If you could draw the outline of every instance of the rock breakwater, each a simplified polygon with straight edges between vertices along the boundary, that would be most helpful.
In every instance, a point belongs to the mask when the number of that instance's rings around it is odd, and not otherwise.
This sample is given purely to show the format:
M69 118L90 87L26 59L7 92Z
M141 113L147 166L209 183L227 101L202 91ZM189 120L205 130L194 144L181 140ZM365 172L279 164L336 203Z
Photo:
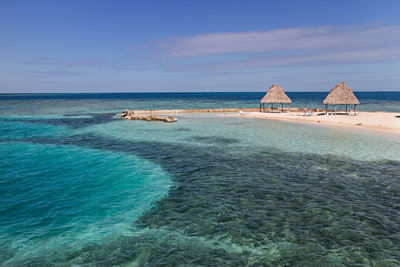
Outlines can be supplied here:
M136 111L124 110L120 116L121 118L125 118L127 120L135 120L154 121L161 121L169 123L173 122L177 122L177 118L175 118L171 116L147 116L142 114L138 114L134 112Z

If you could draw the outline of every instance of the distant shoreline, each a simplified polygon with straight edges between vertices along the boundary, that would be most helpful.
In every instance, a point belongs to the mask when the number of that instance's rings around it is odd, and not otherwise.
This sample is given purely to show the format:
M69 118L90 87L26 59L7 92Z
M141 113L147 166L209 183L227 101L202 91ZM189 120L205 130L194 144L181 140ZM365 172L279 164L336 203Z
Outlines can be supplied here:
M133 91L131 92L118 91L114 92L28 92L0 92L0 95L58 95L79 94L265 94L265 91ZM383 91L352 91L355 93L400 93L400 90L385 90ZM330 92L325 90L326 91L284 91L289 94L296 93L322 93L327 94Z

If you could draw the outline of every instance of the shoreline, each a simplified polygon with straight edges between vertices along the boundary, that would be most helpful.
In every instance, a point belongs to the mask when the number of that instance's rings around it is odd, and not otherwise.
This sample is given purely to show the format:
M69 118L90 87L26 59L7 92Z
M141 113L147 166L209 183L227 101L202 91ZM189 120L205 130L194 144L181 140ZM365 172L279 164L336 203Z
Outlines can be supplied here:
M294 114L290 113L271 113L249 112L242 114L233 114L230 116L249 118L285 121L326 126L350 127L356 129L366 129L400 134L400 113L384 112L372 112L360 111L357 116L341 115L327 115L324 113L315 114L311 116L303 116L303 112L298 112Z
M158 115L173 115L187 113L222 113L228 116L273 120L288 121L300 123L309 123L317 125L348 127L351 127L355 129L367 129L400 134L400 113L380 111L376 111L372 112L368 111L359 111L356 116L344 115L342 111L337 111L338 115L327 115L322 109L308 109L313 112L311 116L304 116L304 112L300 109L296 108L283 109L285 111L289 110L289 112L280 113L276 112L279 109L274 109L275 112L269 113L269 109L266 109L266 112L259 112L259 108L227 108L225 109L186 109L164 110L126 110L122 113L130 114L131 116Z

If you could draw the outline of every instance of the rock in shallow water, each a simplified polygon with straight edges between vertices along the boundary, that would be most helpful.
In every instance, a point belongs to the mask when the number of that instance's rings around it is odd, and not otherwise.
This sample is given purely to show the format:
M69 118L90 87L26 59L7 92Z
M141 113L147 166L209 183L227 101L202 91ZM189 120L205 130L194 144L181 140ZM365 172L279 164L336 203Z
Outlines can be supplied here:
M155 121L161 121L169 123L173 122L177 122L177 118L175 118L171 116L166 117L164 116L150 116L136 115L134 111L124 110L120 116L121 118L125 118L127 120L136 120Z

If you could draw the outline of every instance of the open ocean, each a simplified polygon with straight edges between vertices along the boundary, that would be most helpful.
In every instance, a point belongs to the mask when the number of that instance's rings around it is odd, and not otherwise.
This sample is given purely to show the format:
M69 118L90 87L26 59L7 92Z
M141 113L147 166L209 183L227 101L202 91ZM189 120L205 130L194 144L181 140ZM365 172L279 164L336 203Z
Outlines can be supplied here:
M0 94L0 266L68 266L72 265L107 266L111 265L136 266L400 266L400 137L394 134L349 128L232 117L221 114L178 114L178 123L169 124L160 122L128 121L118 118L117 114L126 109L159 109L257 107L264 93L112 93L108 94ZM400 92L355 92L361 103L359 110L400 112ZM293 100L291 107L323 108L322 101L328 92L321 93L287 93Z

